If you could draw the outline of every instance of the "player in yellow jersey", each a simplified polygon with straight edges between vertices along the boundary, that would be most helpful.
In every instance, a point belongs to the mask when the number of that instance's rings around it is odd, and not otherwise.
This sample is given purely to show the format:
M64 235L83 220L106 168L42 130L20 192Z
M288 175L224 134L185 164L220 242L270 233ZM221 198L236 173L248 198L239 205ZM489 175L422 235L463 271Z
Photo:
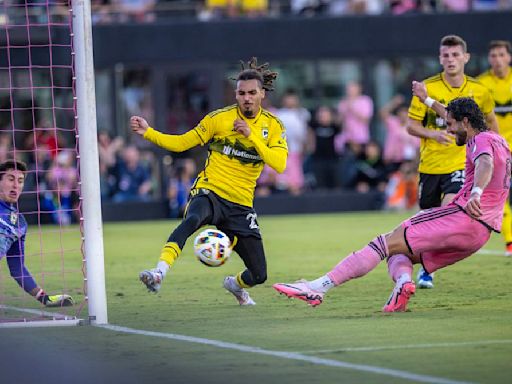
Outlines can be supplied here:
M259 66L255 57L248 64L247 70L242 64L242 70L236 78L236 96L237 104L214 111L205 116L195 128L182 135L165 135L150 127L144 118L136 116L131 117L130 124L133 131L159 146L174 152L179 152L187 150L198 145L208 145L209 152L204 168L198 175L192 188L184 219L172 233L163 248L156 268L141 272L139 277L150 291L157 292L168 271L180 254L187 239L199 228L208 224L214 225L229 236L236 251L244 262L246 269L235 276L227 276L224 281L224 287L235 296L240 305L252 305L256 304L245 289L262 283L267 279L266 260L263 245L253 204L255 184L265 163L281 174L286 167L287 149L285 128L275 116L261 107L261 103L266 91L270 91L277 74L268 70L268 63Z
M413 82L413 97L409 110L409 117L407 129L410 134L421 138L419 171L420 175L419 190L419 204L421 209L429 209L450 203L463 184L465 177L464 169L465 165L465 149L456 145L453 136L446 131L446 110L444 106L454 99L461 97L471 97L478 105L484 114L487 124L491 130L497 131L497 125L494 113L494 102L488 89L475 79L465 75L464 68L470 57L466 43L461 37L454 35L449 35L441 38L439 60L443 68L442 72L421 82ZM421 267L418 276L418 287L423 288L433 288L432 276Z
M494 40L489 45L488 60L491 68L479 76L478 80L484 84L490 91L495 103L495 111L500 133L507 141L512 149L512 78L511 57L512 50L510 41ZM502 233L506 246L505 256L512 256L512 216L509 199L509 203L505 205L502 227Z

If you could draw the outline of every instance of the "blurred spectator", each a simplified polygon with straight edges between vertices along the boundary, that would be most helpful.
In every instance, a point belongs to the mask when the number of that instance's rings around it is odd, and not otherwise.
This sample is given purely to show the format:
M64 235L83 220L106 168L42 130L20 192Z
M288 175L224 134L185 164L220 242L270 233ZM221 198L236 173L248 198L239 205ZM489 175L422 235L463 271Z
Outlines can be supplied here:
M358 173L358 162L363 156L363 145L354 142L346 144L342 154L339 161L338 171L338 175L339 185L344 189L353 189L355 186Z
M239 12L237 0L205 0L205 8L199 13L198 18L203 21L207 21L213 19L233 18L238 16Z
M156 0L112 0L112 4L114 5L115 9L118 13L118 20L122 22L153 22L156 18L154 11Z
M78 179L78 173L73 155L70 151L61 151L54 160L46 176L47 190L44 194L43 204L46 210L50 211L53 219L54 223L62 225L69 225L72 220L72 214L73 200L76 194Z
M269 166L265 165L260 176L257 181L255 192L255 196L261 197L265 197L270 195L278 191L277 184L277 172L271 168Z
M91 13L92 23L95 24L109 23L113 21L113 11L111 3L111 0L91 0Z
M361 193L365 193L371 190L376 190L381 192L385 191L387 179L387 175L386 168L381 155L381 151L380 147L376 142L370 141L365 146L363 154L357 163L356 190Z
M361 84L354 82L349 82L345 89L346 93L344 98L339 102L338 109L339 119L343 127L341 135L336 140L337 148L342 151L346 143L367 144L370 138L370 122L373 115L373 102L370 97L362 94Z
M239 0L240 4L241 13L245 16L251 18L266 16L268 13L269 3L268 5L268 0Z
M473 0L472 3L472 10L477 11L496 11L502 9L506 9L507 7L507 0ZM510 7L510 4L508 4L508 7Z
M470 1L472 0L442 0L441 2L443 10L445 11L452 12L467 12L470 8Z
M406 161L401 164L401 167L390 176L386 189L386 208L390 210L397 210L412 209L416 207L418 199L418 177L417 166L414 161Z
M378 14L382 13L383 4L382 0L327 0L328 6L327 13L330 15L335 15L360 14Z
M420 142L419 138L411 135L407 132L406 126L408 118L408 107L405 103L405 98L401 95L397 95L379 110L379 115L386 128L386 139L384 147L384 153L383 158L390 171L394 172L399 168L401 163L406 160L415 160L418 154Z
M13 158L12 151L12 146L13 136L11 133L5 132L1 132L0 130L0 163L2 163L9 159Z
M124 140L120 137L112 139L108 133L102 130L98 135L99 168L100 172L100 185L101 197L107 199L111 197L116 187L116 183L115 168L118 154L124 144Z
M390 12L394 15L399 15L408 13L412 13L418 11L418 1L416 0L389 0L389 6Z
M28 164L28 171L26 176L25 189L26 192L34 191L38 191L44 201L44 195L47 191L47 180L46 176L52 164L52 160L51 155L49 150L45 148L37 149L31 154L35 160Z
M339 128L335 123L332 110L326 106L320 106L315 113L315 118L310 131L310 142L312 143L313 149L311 156L312 166L316 188L335 188L337 183L338 156L335 150L334 140Z
M123 149L121 158L116 167L116 172L117 186L116 191L113 197L113 202L144 201L148 201L150 198L150 194L152 187L150 171L141 163L139 150L134 146L128 146Z
M177 160L174 172L174 174L169 181L169 184L167 190L167 195L169 202L169 212L171 218L178 218L183 216L188 200L189 193L192 186L197 175L195 161L189 158L190 159L183 159Z
M291 14L298 15L307 17L311 17L322 13L328 8L329 0L291 0L290 2Z
M55 159L60 148L65 148L65 142L57 128L53 127L51 123L47 120L41 120L36 126L34 130L28 134L25 140L24 147L28 150L33 151L37 149L41 150L45 149L49 151L52 159ZM32 158L28 159L29 164L35 159L30 155Z
M301 107L299 98L295 90L290 89L284 95L282 101L282 107L274 113L281 120L286 130L286 134L288 146L288 156L286 169L284 173L278 176L278 183L293 194L299 194L302 190L304 183L303 162L305 149L308 137L308 123L311 116L308 110Z

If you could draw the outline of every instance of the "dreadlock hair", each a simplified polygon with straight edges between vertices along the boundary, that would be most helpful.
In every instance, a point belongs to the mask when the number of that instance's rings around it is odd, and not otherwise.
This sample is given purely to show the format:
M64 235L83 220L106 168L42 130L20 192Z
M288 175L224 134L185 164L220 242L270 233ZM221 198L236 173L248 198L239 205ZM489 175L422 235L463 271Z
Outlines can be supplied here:
M484 116L482 112L476 103L472 98L466 97L462 97L453 100L449 103L446 109L456 121L462 121L465 116L471 125L473 129L474 129L480 132L488 131L489 129L486 124Z
M243 80L252 80L254 79L259 81L263 89L267 91L271 91L274 89L273 84L277 77L278 73L274 72L269 69L269 63L258 65L257 58L253 57L246 63L240 60L241 71L238 75L234 80L238 81Z

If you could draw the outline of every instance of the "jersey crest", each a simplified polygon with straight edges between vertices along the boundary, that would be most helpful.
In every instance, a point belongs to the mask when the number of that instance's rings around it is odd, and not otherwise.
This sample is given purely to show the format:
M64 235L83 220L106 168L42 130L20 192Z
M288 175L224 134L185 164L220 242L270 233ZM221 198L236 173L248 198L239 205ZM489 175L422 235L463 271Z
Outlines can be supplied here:
M11 212L10 215L10 222L12 225L16 225L16 224L18 220L18 216L17 212Z

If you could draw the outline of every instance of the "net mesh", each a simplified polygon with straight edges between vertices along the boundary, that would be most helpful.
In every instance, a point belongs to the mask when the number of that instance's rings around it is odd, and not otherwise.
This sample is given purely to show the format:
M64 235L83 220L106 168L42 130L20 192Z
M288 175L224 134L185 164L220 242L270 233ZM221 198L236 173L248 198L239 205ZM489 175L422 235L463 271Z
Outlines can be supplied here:
M5 0L0 3L0 163L10 158L24 161L28 167L24 190L18 202L19 211L28 223L24 256L25 265L36 282L48 295L63 294L71 295L75 302L75 306L52 308L45 307L16 283L16 276L10 270L6 261L0 261L0 322L17 321L30 321L79 317L85 303L85 294L81 205L79 189L79 155L77 137L75 86L72 35L72 11L70 1L62 0ZM3 259L21 256L0 254ZM8 231L2 226L0 221L0 231ZM15 229L20 230L19 219Z

